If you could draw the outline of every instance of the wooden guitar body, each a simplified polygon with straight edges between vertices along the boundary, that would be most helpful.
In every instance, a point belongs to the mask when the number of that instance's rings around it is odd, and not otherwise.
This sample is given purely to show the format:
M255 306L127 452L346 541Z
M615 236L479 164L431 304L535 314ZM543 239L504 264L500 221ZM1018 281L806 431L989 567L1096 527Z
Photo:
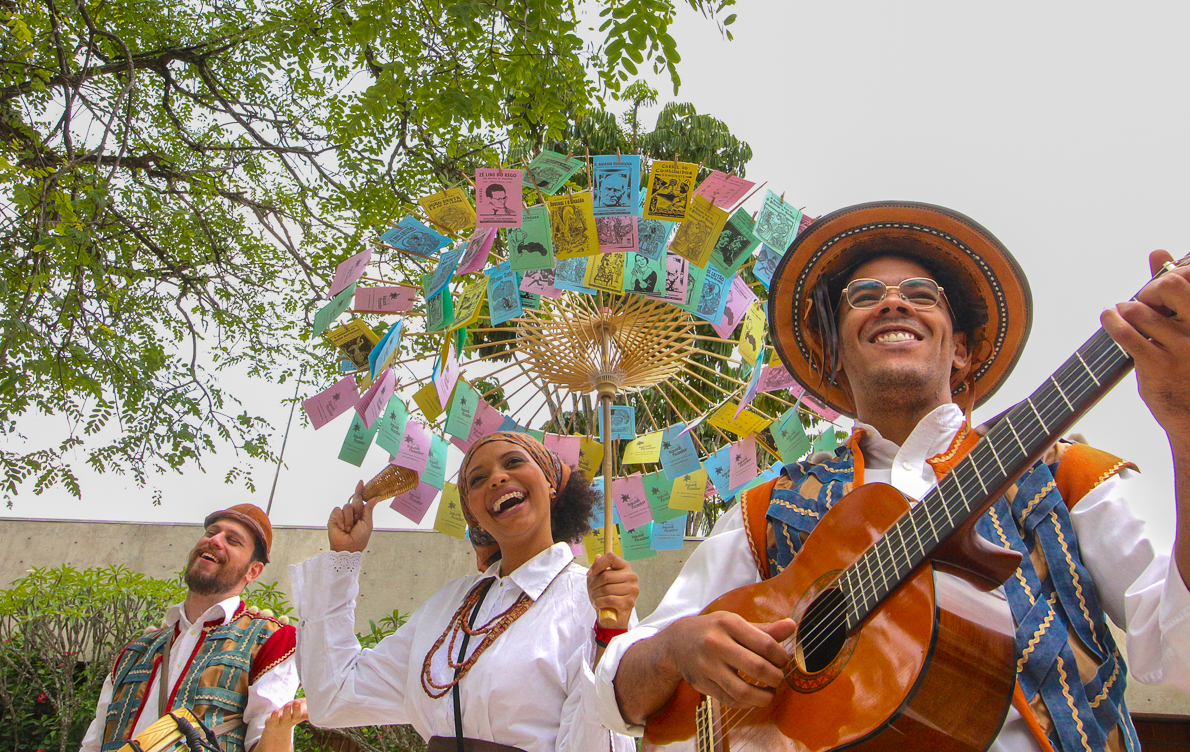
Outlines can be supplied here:
M873 484L858 487L826 513L789 567L773 579L732 591L710 604L703 612L731 611L754 623L769 622L792 616L799 630L785 645L793 661L770 707L741 711L723 707L715 726L720 732L713 749L815 752L845 748L860 750L923 750L983 752L1005 718L1014 683L1013 621L1006 601L989 591L986 578L970 574L974 571L1008 576L1020 558L999 548L1000 566L961 559L989 546L978 541L946 546L952 561L930 560L917 569L852 631L830 627L833 615L849 607L836 584L841 573L875 543L909 508L909 501L889 485ZM695 712L703 697L683 681L667 705L647 720L645 745L670 743L695 736ZM956 538L975 535L969 524Z

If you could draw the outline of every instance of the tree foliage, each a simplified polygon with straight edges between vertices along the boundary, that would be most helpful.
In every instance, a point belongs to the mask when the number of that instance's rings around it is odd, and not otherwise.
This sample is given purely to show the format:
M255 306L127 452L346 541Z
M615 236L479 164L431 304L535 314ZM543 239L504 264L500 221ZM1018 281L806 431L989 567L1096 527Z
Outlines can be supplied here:
M305 335L335 265L432 189L461 181L461 172L507 159L513 144L534 151L591 115L646 63L676 83L679 55L669 31L677 0L409 0L288 0L266 4L251 0L5 0L0 10L0 179L5 189L0 205L0 420L5 496L10 500L27 480L37 493L59 484L81 493L71 458L78 450L96 472L129 472L143 485L149 473L179 470L229 441L244 458L268 458L271 428L217 381L220 371L233 366L280 383L321 358ZM45 415L62 415L70 426L47 441L26 441L29 423ZM712 19L735 0L684 0ZM601 18L597 38L584 38L586 16ZM251 474L238 467L228 474L251 484Z

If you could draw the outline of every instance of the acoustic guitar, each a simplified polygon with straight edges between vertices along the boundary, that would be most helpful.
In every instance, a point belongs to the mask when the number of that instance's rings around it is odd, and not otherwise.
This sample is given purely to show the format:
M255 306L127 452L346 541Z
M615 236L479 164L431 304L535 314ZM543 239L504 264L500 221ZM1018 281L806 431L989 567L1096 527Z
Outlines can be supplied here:
M1071 425L1132 369L1132 358L1101 328L1027 399L1008 410L960 463L915 505L888 484L858 486L825 514L790 565L772 579L726 593L702 612L730 611L758 624L791 617L798 627L784 646L792 659L769 707L743 710L723 707L682 682L668 703L646 721L645 747L696 738L699 752L786 750L793 752L916 750L983 752L1003 723L1014 687L1014 625L1006 600L991 593L1019 567L1020 555L989 543L974 531L975 522Z

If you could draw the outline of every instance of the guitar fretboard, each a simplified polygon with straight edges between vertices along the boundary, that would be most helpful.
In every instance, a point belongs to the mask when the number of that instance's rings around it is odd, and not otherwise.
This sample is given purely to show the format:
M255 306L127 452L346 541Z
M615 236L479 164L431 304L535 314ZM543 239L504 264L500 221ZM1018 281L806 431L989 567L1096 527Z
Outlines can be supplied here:
M1039 389L1004 415L966 457L850 567L839 581L848 602L847 630L855 629L929 555L971 516L982 513L1086 411L1132 367L1131 357L1100 328Z

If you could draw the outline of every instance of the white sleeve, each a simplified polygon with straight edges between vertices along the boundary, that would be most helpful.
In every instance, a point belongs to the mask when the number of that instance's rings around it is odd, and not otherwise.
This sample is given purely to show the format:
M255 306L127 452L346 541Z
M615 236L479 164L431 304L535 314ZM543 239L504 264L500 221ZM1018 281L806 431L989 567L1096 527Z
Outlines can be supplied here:
M248 698L242 716L248 727L245 733L244 749L251 750L259 741L263 733L265 723L271 713L280 708L295 697L299 682L295 655L291 655L263 674L248 689Z
M608 730L601 721L595 685L595 675L591 668L594 657L594 638L585 641L584 648L574 653L566 662L567 684L567 696L562 708L556 745L557 752L586 752L590 750L606 750L610 748L613 752L635 752L636 745L632 738Z
M102 738L106 720L107 710L113 695L113 688L111 672L109 671L105 678L97 704L95 717L89 727L80 746L80 752L100 752L103 740Z
M1071 520L1078 538L1081 557L1095 583L1101 607L1126 633L1126 653L1130 671L1137 680L1147 684L1163 684L1190 692L1190 596L1175 563L1168 552L1157 552L1147 535L1144 522L1134 515L1128 502L1129 493L1135 494L1135 486L1127 481L1133 474L1126 469L1089 492L1071 511Z
M300 619L297 635L297 666L306 695L311 723L326 728L409 723L405 707L405 691L411 640L418 615L414 614L404 626L372 649L361 651L354 630L354 608L359 589L358 576L362 554L327 552L290 567L294 601Z
M760 575L753 560L740 509L737 504L723 515L708 538L698 545L655 611L629 632L613 639L604 653L596 670L596 690L600 716L604 724L617 733L641 736L644 727L628 724L622 717L615 697L614 680L624 653L636 642L649 638L678 619L700 613L713 600L736 588L760 582Z

